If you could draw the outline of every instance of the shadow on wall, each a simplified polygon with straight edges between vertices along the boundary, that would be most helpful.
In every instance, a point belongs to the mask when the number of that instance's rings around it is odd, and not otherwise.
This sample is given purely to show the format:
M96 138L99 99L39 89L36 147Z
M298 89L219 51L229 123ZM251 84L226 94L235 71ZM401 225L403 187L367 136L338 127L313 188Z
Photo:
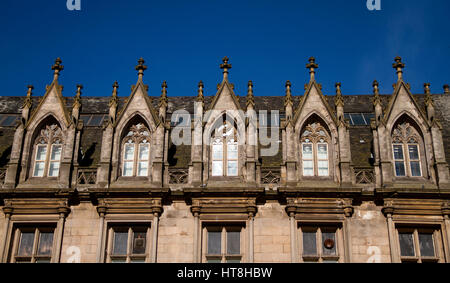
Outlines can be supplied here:
M86 152L80 154L81 158L79 162L79 165L82 167L88 167L92 165L94 160L93 155L95 151L97 145L96 141L95 143L91 144L89 148L86 151Z

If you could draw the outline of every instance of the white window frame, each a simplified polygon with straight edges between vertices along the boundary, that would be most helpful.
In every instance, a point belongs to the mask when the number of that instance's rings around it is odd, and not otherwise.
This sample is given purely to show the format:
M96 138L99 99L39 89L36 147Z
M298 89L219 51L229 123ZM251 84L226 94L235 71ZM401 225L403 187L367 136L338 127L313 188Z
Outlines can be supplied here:
M311 177L315 176L315 170L314 151L315 153L314 147L314 143L310 142L303 142L302 145L302 160L303 176L307 177ZM305 161L311 161L312 163L312 175L307 175L305 171L305 165L304 167ZM304 155L304 147L308 145L312 146L311 147L311 158L306 158Z
M322 177L328 177L330 176L329 159L329 150L328 143L324 142L318 142L316 148L317 166L317 176ZM321 175L320 173L320 169L319 162L322 161L326 161L327 165L327 174L325 175ZM319 156L319 146L323 146L323 144L326 148L326 154L327 158L325 159L320 159Z
M51 147L51 151L49 156L49 160L47 176L52 177L59 177L61 161L62 157L62 145L60 144L52 144ZM51 167L52 163L58 163L58 171L56 175L57 176L50 176ZM57 159L53 160L52 158L55 146L60 148L60 152L59 159Z
M419 178L423 177L423 173L421 161L420 145L417 143L393 143L392 147L394 164L394 168L395 176L398 177L406 177ZM395 167L396 162L403 162L404 167L405 171L405 175L403 176L401 175L399 176ZM413 162L417 162L419 163L420 175L418 176L414 176L413 177L411 163ZM411 160L409 150L410 146L414 146L417 147L418 157L418 159ZM395 152L394 148L399 145L402 149L403 153L403 159L396 159L395 156Z

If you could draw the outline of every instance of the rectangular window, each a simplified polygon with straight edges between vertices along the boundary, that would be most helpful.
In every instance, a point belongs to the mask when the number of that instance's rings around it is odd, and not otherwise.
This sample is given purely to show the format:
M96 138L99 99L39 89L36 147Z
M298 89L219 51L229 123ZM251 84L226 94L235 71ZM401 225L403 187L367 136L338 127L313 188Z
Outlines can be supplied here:
M302 146L302 153L303 175L306 176L314 176L314 168L313 149L313 144L311 143L303 143Z
M238 176L238 147L237 143L233 142L228 142L227 147L227 176Z
M148 176L149 153L149 144L140 144L139 147L139 157L138 172L138 176Z
M393 147L394 160L395 164L395 168L396 176L401 177L406 176L405 163L403 148L403 145L401 144L394 144Z
M212 176L223 176L223 150L223 145L224 144L220 143L218 144L214 144L212 147Z
M422 175L421 170L420 159L419 154L418 145L408 145L409 155L409 159L411 172L411 176L416 177L421 177Z
M38 145L36 150L35 163L33 176L36 177L44 177L45 163L47 152L47 145Z
M206 262L211 263L240 263L242 260L242 239L241 237L242 227L238 226L207 226L206 229L206 249L205 256Z
M132 226L120 225L109 227L109 232L108 249L106 262L115 263L132 263L147 262L149 251L148 242L149 244L150 225L134 225Z
M126 144L125 147L124 153L124 157L123 176L124 176L130 177L128 176L133 176L134 155L135 146L134 144Z
M326 144L318 144L317 146L318 150L317 154L318 162L318 175L321 176L329 176L328 159L328 145Z
M53 246L54 240L54 232L55 228L50 226L46 227L43 226L38 228L32 227L23 227L15 229L14 238L13 251L11 259L11 262L20 263L50 263L52 259Z
M338 243L340 232L340 228L336 226L317 226L305 225L300 227L301 241L301 255L304 262L327 263L336 263L340 261L342 252L340 252L341 248Z
M400 253L402 262L428 263L439 262L442 256L442 240L440 231L438 229L426 228L404 228L400 227L398 230L398 237L400 249Z
M52 148L50 158L51 156L49 167L49 171L48 176L51 177L58 177L59 175L60 163L61 159L62 147L61 145L52 145Z

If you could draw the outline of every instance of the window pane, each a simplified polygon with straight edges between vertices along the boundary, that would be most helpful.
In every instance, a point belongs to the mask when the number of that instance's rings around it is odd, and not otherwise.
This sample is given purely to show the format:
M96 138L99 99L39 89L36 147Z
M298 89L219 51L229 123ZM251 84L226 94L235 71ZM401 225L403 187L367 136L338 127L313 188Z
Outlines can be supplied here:
M327 176L329 175L328 168L328 161L318 161L318 170L319 176Z
M38 146L37 151L36 157L36 161L45 161L46 157L46 153L47 147L46 145L44 146Z
M228 231L227 234L227 254L229 255L233 255L240 254L240 232L232 232Z
M402 256L415 256L415 252L413 238L413 234L411 233L399 233L399 237L401 253Z
M2 121L1 126L13 126L15 121L19 118L16 116L8 116L5 118L6 119Z
M128 233L129 232L114 232L114 237L113 254L116 255L126 255L127 253Z
M147 144L141 144L140 146L139 159L142 160L148 160L149 158L149 145Z
M214 255L218 255L221 254L221 232L219 231L208 231L208 254Z
M45 163L43 162L36 162L35 165L34 172L33 176L36 177L43 177L44 173L44 171Z
M53 145L52 148L51 156L51 160L55 161L59 161L61 160L61 156L62 146L58 145Z
M39 244L38 255L51 255L53 242L53 232L41 232L40 235Z
M363 114L357 113L359 114L351 114L351 115L354 125L366 125L366 123L362 115Z
M60 166L60 162L51 162L49 168L49 177L58 177L59 173Z
M418 146L416 145L409 145L408 148L409 148L409 152L410 160L418 160L419 158Z
M21 256L31 256L32 254L33 245L34 241L35 233L33 232L24 232L26 233L21 233L21 237L19 246L18 255Z
M303 232L303 255L315 255L317 254L316 237L316 232Z
M414 162L410 162L411 172L411 173L413 177L418 177L422 176L421 172L420 163L421 162L415 161Z
M395 162L396 177L397 176L406 176L405 167L404 162Z
M125 152L124 159L127 160L134 160L134 148L135 148L134 144L127 144L125 147Z
M402 160L404 159L403 150L403 146L401 145L395 145L393 146L394 152L394 159L398 160Z
M124 162L124 165L123 176L132 176L133 174L133 162Z
M313 151L312 144L303 144L303 159L313 159L313 153L312 153Z
M212 175L215 176L223 176L223 162L221 161L213 161L212 164Z
M238 146L236 145L228 145L228 153L227 158L230 159L238 159Z
M318 147L318 159L324 160L322 159L328 159L328 154L327 145L325 144L319 144Z
M213 159L216 160L222 160L223 158L223 145L219 144L221 145L213 145Z
M314 176L313 163L313 161L303 161L303 175L306 176Z
M322 232L323 248L323 254L326 255L335 255L336 253L336 240L335 233L327 232L323 233Z
M419 236L419 244L420 248L421 256L430 257L434 257L435 255L434 243L433 238L433 234L426 234L420 233Z
M148 161L142 161L144 162L139 162L138 167L138 176L148 176Z
M227 167L228 176L238 176L238 162L236 161L228 161L228 169Z
M90 120L89 126L100 126L103 120L103 115L93 115L92 118L91 122Z
M144 232L134 232L133 247L133 254L145 254L146 246L146 233Z

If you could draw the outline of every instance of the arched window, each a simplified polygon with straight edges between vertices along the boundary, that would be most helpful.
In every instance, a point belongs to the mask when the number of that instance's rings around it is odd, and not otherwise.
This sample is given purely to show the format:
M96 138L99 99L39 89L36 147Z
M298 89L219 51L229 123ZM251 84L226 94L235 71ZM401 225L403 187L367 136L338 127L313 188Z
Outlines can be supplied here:
M422 173L420 153L420 145L419 141L421 140L420 136L415 128L410 125L409 123L405 122L406 123L398 124L397 126L393 131L392 137L393 155L395 166L395 173L397 177L421 177Z
M51 124L53 125L48 125L40 131L39 135L36 137L34 147L34 156L33 177L58 177L59 173L61 160L63 147L63 137L61 128L55 124Z
M150 146L150 132L146 126L142 123L138 123L138 124L131 126L129 131L127 135L123 138L122 151L123 149L122 172L122 176L128 177L139 176L149 176Z
M329 176L329 139L326 129L320 125L320 123L315 122L306 126L301 136L301 151L303 172L303 176L320 176L324 177Z
M212 176L238 176L238 145L236 129L233 124L228 121L227 122L224 117L223 125L219 126L214 132L212 138L211 150L212 170Z

